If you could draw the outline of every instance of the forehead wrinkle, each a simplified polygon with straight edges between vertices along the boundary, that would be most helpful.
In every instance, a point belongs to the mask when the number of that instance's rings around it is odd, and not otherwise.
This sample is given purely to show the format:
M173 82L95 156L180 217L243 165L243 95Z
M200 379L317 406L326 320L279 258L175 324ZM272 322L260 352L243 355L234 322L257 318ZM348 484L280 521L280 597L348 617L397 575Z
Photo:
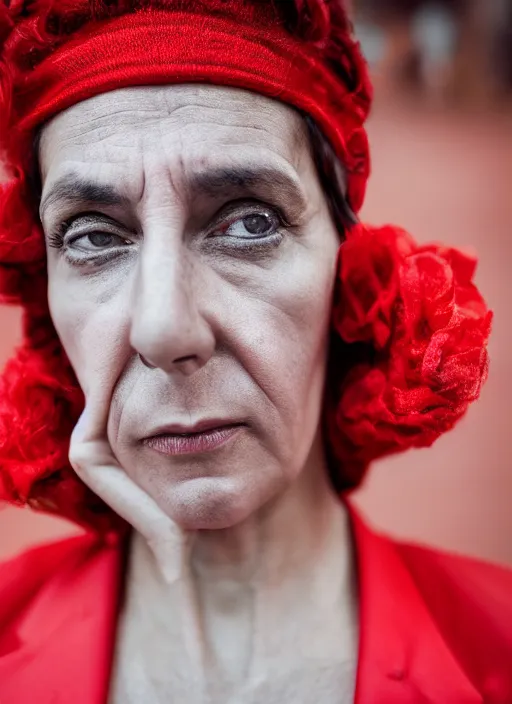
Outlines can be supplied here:
M186 86L140 87L119 90L97 96L74 106L56 118L55 126L60 125L58 140L59 144L76 141L81 145L97 140L105 142L105 146L122 147L127 144L126 130L130 131L130 142L138 137L153 139L171 136L182 131L185 137L192 133L194 143L204 137L218 141L252 141L265 143L268 139L282 144L288 157L302 146L302 134L304 130L300 115L294 108L276 100L250 91L233 89L233 94L227 87L211 86L201 86L201 92ZM148 98L147 104L141 100L140 89L146 90L142 97ZM53 125L47 126L51 134ZM208 135L200 134L211 131Z
M298 223L308 216L314 203L300 176L289 161L270 149L262 150L253 148L244 150L215 150L211 153L204 151L194 154L185 152L169 155L167 160L163 154L158 164L150 161L146 163L143 155L143 167L142 172L143 186L137 206L139 220L146 223L165 211L165 217L180 220L196 213L195 208L209 207L207 201L220 204L243 196L262 200L270 204L287 208L290 219Z
M251 126L262 126L269 123L285 124L300 118L294 107L264 95L248 90L226 86L186 84L162 86L136 86L106 92L80 102L56 116L48 123L48 127L59 123L66 127L69 122L74 129L77 123L88 122L95 130L95 123L108 122L104 126L107 132L118 127L140 126L141 117L146 122L173 120L189 123L191 119L186 113L191 111L194 116L200 111L202 120L209 123L211 114L215 123L215 113L224 114L218 124L246 127ZM235 119L226 121L226 117ZM85 128L84 135L89 131ZM185 113L185 120L181 117ZM122 125L115 125L119 121Z
M118 176L113 183L102 182L93 176L85 177L76 172L69 172L58 178L43 197L40 206L41 219L52 206L63 204L70 206L90 205L113 206L141 210L139 214L152 212L154 217L158 211L172 208L177 216L176 207L183 213L193 207L196 198L215 200L226 199L247 195L271 202L276 199L280 201L287 200L291 214L294 219L308 212L310 204L309 194L305 192L300 177L290 163L277 156L257 161L249 157L208 163L192 164L188 169L180 154L174 166L162 161L158 166L146 164L142 154L140 177L140 187L137 192L127 193L116 186L126 180Z
M124 126L130 130L130 138L126 148L133 150L133 158L126 158L125 145L119 143L116 128L109 128L109 135L104 134L102 152L105 148L108 152L102 155L106 161L121 167L127 173L116 176L116 185L121 181L133 184L134 172L138 171L137 182L137 193L132 193L132 203L139 203L156 191L161 195L170 190L178 197L188 194L187 174L192 174L193 188L208 196L219 196L215 191L221 188L243 188L256 184L256 178L251 176L250 169L260 170L260 183L270 182L270 163L266 163L267 179L261 162L282 161L284 175L280 180L282 185L287 180L295 183L297 192L301 190L299 172L303 171L303 158L307 159L308 151L305 147L305 125L299 114L292 108L267 98L262 105L264 120L261 124L249 114L250 124L237 122L247 111L233 102L233 111L223 105L221 110L228 118L236 115L234 122L223 121L214 107L204 105L209 118L202 122L186 120L186 114L196 106L179 104L165 116L161 114L163 105L156 104L154 109L146 110L147 116L137 118L137 110L116 108L113 113L91 119L97 120L110 119L113 114L131 118ZM198 174L193 174L197 161L204 162ZM92 146L91 159L101 146L96 142ZM253 105L262 96L249 94ZM222 154L222 164L215 163L215 156ZM216 172L212 177L204 176L206 170ZM258 137L247 141L248 131ZM212 156L211 162L205 171L204 165ZM127 138L122 132L118 135L126 142ZM102 157L96 164L102 169ZM165 128L174 122L172 131ZM53 133L53 140L60 135ZM123 153L115 154L122 147ZM216 99L222 96L215 93Z
M81 143L91 140L91 136L101 141L110 142L112 146L120 147L127 142L126 129L130 130L131 137L130 142L139 134L142 138L173 133L195 131L194 140L201 139L200 129L207 127L208 137L222 142L225 137L246 142L248 135L247 130L262 134L261 140L270 139L284 144L288 156L302 146L304 127L300 114L293 107L274 99L250 91L223 86L172 85L168 86L133 87L108 92L78 103L54 118L43 130L49 134L59 125L57 137L60 144L76 139Z

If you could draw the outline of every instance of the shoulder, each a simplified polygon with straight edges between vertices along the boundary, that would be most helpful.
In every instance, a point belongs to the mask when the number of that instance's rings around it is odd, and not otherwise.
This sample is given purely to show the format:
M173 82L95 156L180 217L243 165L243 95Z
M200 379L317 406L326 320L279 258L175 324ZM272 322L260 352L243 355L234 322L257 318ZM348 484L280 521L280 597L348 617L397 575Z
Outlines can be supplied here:
M91 538L86 534L42 544L28 549L20 553L9 559L0 562L0 574L4 579L15 578L26 574L27 570L35 576L40 572L50 571L62 560L77 554L91 544Z
M106 700L117 616L122 573L123 553L120 543L107 542L92 533L31 549L0 565L0 701L23 704L36 701L40 704L58 704L71 701L80 704Z
M512 569L480 560L422 546L398 541L392 541L401 560L404 564L443 638L477 689L486 696L485 701L512 702Z
M55 571L74 561L79 560L89 554L98 543L98 539L95 535L87 533L30 548L5 561L0 562L0 587L3 589L12 583L17 583L18 587L21 582L35 585L55 574Z
M482 560L408 542L393 541L397 551L414 580L415 584L437 613L441 614L449 605L452 621L458 613L462 615L471 615L473 631L479 624L482 629L489 630L512 645L512 569Z
M6 561L0 563L0 625L5 626L6 617L13 618L16 612L25 607L28 601L32 599L48 580L54 578L57 574L86 553L91 545L91 540L88 535L71 538L38 546L25 551Z
M348 503L353 523L359 577L360 611L367 619L361 625L371 659L385 664L388 672L400 671L404 685L407 679L411 688L421 689L424 701L439 701L439 692L443 691L444 701L495 704L512 704L512 571L502 566L432 548L395 539L371 528ZM380 632L374 635L376 623Z
M118 562L116 554L118 550L114 550L99 539L97 535L89 533L32 548L0 564L0 643L12 628L17 629L21 618L40 601L44 600L48 608L45 594L50 592L62 596L71 588L75 591L88 591L92 583L96 584L106 580L112 571L112 564Z

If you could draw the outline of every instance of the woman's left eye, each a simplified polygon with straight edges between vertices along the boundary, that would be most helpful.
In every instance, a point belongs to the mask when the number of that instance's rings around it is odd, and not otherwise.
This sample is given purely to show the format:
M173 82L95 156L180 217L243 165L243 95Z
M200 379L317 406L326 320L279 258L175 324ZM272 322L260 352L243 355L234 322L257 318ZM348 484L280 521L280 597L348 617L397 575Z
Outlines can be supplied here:
M249 240L264 239L276 234L277 230L283 225L282 219L271 209L258 209L245 214L241 217L235 218L230 218L214 231L214 235Z

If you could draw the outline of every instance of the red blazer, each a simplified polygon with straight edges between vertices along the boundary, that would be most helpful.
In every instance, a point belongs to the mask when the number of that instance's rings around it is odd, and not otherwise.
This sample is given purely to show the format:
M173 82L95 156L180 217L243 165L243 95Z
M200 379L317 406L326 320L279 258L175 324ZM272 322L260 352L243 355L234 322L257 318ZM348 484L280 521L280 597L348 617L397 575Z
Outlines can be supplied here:
M360 641L355 704L512 704L512 571L486 563L396 541L373 532L351 508L358 565L360 603ZM30 550L0 567L0 704L106 704L124 569L124 549L121 540L107 545L92 533Z

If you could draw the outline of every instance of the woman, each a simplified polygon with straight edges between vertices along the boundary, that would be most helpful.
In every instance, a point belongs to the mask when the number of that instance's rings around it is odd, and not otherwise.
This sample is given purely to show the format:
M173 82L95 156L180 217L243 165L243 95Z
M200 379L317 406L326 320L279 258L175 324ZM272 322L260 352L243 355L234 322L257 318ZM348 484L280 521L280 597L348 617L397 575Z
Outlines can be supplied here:
M25 344L5 371L2 393L2 494L5 499L67 516L88 529L83 536L30 551L4 566L1 573L0 702L163 703L168 702L442 702L503 704L512 700L510 574L504 569L388 540L367 528L345 498L373 458L408 447L427 445L456 422L478 393L486 372L490 315L471 281L475 262L449 247L419 247L399 228L365 228L357 222L369 167L364 123L370 100L367 73L340 4L317 2L162 1L156 5L45 2L10 6L3 16L3 136L11 172L1 209L2 296L25 305Z

